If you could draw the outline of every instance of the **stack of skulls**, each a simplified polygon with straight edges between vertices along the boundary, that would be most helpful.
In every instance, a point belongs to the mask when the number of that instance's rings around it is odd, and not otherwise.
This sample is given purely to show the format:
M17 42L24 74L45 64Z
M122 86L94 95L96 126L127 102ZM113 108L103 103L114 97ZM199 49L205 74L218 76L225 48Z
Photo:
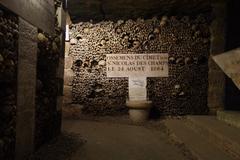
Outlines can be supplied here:
M73 64L72 68L75 76L72 84L73 102L85 105L84 110L88 113L109 114L119 112L119 108L123 108L128 94L128 85L127 78L107 78L106 73L106 54L113 54L150 53L169 53L169 78L148 78L148 97L152 100L154 105L162 114L179 115L191 113L192 114L203 114L208 111L207 106L208 63L208 59L210 47L210 36L208 15L201 14L195 17L183 16L169 16L155 17L145 20L140 18L136 20L118 20L116 23L111 21L104 21L94 24L90 22L83 22L76 24L70 25L70 55L73 60ZM95 86L101 86L96 89Z
M18 39L19 34L18 27L18 17L12 13L0 7L0 127L1 125L0 132L0 159L5 159L9 160L14 159L15 146L16 128L16 114L17 92L17 75Z
M55 28L55 34L51 36L39 30L37 38L38 38L37 71L37 88L36 107L37 105L36 112L36 127L35 132L36 130L35 142L36 148L40 147L43 144L55 137L59 133L61 126L61 114L59 110L58 112L57 105L57 98L60 94L63 83L64 82L57 77L57 70L59 66L59 60L61 56L61 43L60 39L61 33L61 29L59 28L56 19ZM55 8L59 7L59 3L57 0L55 3Z

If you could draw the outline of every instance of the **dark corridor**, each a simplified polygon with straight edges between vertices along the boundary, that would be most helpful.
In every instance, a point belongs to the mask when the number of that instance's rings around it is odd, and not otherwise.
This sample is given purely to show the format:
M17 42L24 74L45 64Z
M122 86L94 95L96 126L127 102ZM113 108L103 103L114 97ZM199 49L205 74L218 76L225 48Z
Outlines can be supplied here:
M236 19L238 17L235 15L240 15L240 1L236 0L230 0L228 6L228 13L227 17L228 17L227 21L226 48L227 51L230 50L240 47L240 29L239 31L240 25L240 21ZM240 111L240 91L235 85L230 78L226 77L226 81L225 108L227 110L231 110Z

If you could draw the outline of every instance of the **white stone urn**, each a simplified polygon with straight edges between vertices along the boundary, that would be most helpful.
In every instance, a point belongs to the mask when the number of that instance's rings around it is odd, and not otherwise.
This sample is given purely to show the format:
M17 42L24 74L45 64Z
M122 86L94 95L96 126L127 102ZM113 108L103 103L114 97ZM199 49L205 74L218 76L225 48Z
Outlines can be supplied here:
M144 100L127 100L126 103L126 105L129 109L129 116L132 121L136 123L141 123L147 121L149 117L149 113L152 106L152 101Z

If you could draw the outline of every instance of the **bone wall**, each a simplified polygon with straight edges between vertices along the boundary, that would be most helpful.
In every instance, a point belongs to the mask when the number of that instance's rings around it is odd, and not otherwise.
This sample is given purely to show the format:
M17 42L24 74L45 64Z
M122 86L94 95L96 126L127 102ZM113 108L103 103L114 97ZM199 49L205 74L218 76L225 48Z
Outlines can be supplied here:
M15 145L16 135L16 115L17 93L17 75L18 53L18 38L19 34L18 25L18 17L9 11L8 11L0 6L0 127L0 159L5 159L10 160L14 158Z
M144 20L145 19L129 20L126 21L120 20L116 22L108 21L104 21L94 24L90 22L83 22L71 25L70 34L70 50L69 55L73 64L69 72L73 77L67 83L72 86L72 99L73 103L84 105L83 112L86 113L108 115L126 113L126 109L125 102L128 95L128 83L127 78L106 78L106 54L110 54L129 53L133 52L138 53L169 53L169 78L148 78L147 90L149 99L153 101L154 106L160 114L169 115L198 114L204 114L208 112L207 103L208 69L208 60L210 45L209 19L207 15L201 14L195 17L183 16L166 16Z
M36 113L35 142L36 148L40 147L43 144L49 141L60 133L61 127L61 110L58 109L58 97L62 95L63 78L59 78L58 71L59 67L63 67L60 61L63 55L61 52L61 35L62 31L57 22L57 19L55 19L55 34L51 35L51 36L44 32L39 29L37 37L38 38L37 69L37 82L36 105ZM55 1L55 8L61 7L61 1Z

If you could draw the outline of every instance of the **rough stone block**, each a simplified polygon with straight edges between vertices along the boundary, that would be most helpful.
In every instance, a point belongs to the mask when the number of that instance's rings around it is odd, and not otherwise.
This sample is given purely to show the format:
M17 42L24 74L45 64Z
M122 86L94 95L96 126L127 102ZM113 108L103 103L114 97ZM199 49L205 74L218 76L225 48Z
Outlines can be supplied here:
M217 117L218 119L223 121L233 126L240 128L240 112L234 111L218 111L217 113Z
M63 103L66 104L72 103L72 88L73 87L64 85L64 90Z
M70 46L70 42L65 42L65 57L68 57L69 55Z
M65 69L64 72L64 84L66 85L70 85L71 87L72 83L74 77L74 74L72 70L70 69Z
M73 64L73 58L71 57L66 57L65 60L65 69L71 69Z
M72 87L70 86L64 85L64 97L71 97L72 95Z

